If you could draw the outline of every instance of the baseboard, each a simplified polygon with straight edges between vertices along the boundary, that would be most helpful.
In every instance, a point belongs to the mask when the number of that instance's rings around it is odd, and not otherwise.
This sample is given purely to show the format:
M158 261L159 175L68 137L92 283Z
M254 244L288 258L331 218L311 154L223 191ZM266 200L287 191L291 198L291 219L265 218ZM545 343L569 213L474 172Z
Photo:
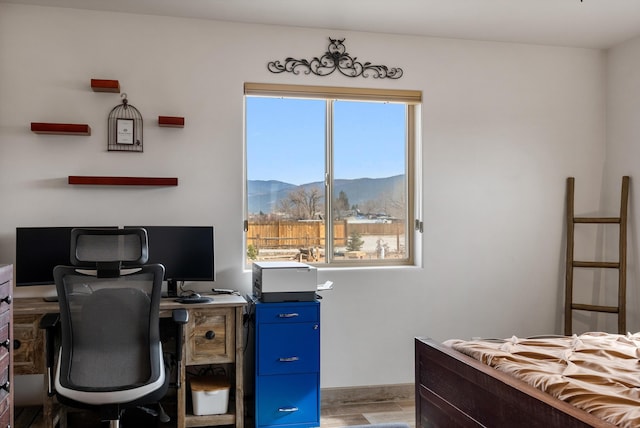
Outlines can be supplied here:
M348 387L326 388L321 389L321 407L360 403L365 403L389 401L398 401L415 400L415 385L412 383L410 384L376 385L368 386Z

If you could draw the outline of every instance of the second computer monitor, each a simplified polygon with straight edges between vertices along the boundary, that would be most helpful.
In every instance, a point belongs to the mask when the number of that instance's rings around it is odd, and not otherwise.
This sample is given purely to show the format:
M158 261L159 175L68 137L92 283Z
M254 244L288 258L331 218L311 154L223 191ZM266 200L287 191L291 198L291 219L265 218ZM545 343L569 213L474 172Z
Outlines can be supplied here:
M165 266L165 278L168 283L168 296L175 296L177 292L177 281L215 281L214 232L213 226L125 226L128 227L142 227L148 231L149 258L148 263L159 263Z

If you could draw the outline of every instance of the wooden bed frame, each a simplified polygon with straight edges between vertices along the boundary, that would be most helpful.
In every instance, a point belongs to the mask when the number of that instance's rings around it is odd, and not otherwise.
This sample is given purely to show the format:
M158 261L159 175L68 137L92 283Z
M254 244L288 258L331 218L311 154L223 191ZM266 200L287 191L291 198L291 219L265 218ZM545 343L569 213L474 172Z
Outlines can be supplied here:
M499 371L453 349L426 338L415 338L415 373L416 427L426 428L483 427L560 427L564 428L583 427L595 427L602 428L615 426L571 405L553 397L522 381Z

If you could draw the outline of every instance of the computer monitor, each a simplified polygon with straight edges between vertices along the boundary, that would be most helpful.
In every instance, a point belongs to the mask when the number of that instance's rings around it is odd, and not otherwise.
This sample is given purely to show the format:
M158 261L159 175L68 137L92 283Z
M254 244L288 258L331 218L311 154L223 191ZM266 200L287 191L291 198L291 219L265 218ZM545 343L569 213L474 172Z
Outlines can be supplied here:
M71 227L17 227L16 232L16 257L15 266L16 286L47 285L54 285L53 268L57 265L70 265L70 237Z
M214 250L214 226L125 226L125 228L134 227L142 227L148 231L149 258L148 263L159 263L165 266L165 278L168 283L168 295L172 297L177 295L177 281L215 281Z
M58 265L70 265L70 240L72 227L16 227L16 251L15 266L16 286L49 285L54 285L53 268ZM115 228L114 226L97 228Z

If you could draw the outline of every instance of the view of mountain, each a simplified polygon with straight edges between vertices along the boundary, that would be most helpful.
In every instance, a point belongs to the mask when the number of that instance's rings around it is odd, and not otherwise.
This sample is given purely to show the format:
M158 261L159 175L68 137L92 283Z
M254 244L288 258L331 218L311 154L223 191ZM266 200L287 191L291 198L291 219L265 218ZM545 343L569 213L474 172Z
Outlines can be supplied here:
M334 189L336 196L342 191L346 194L350 204L361 206L369 201L374 201L384 198L391 198L395 200L403 200L403 192L404 174L390 177L383 178L337 179L334 183ZM289 193L299 188L309 189L314 187L324 189L324 183L320 182L310 183L298 186L278 181L249 180L248 185L248 203L249 213L256 214L261 212L265 214L271 213L277 208L279 200L288 198Z

